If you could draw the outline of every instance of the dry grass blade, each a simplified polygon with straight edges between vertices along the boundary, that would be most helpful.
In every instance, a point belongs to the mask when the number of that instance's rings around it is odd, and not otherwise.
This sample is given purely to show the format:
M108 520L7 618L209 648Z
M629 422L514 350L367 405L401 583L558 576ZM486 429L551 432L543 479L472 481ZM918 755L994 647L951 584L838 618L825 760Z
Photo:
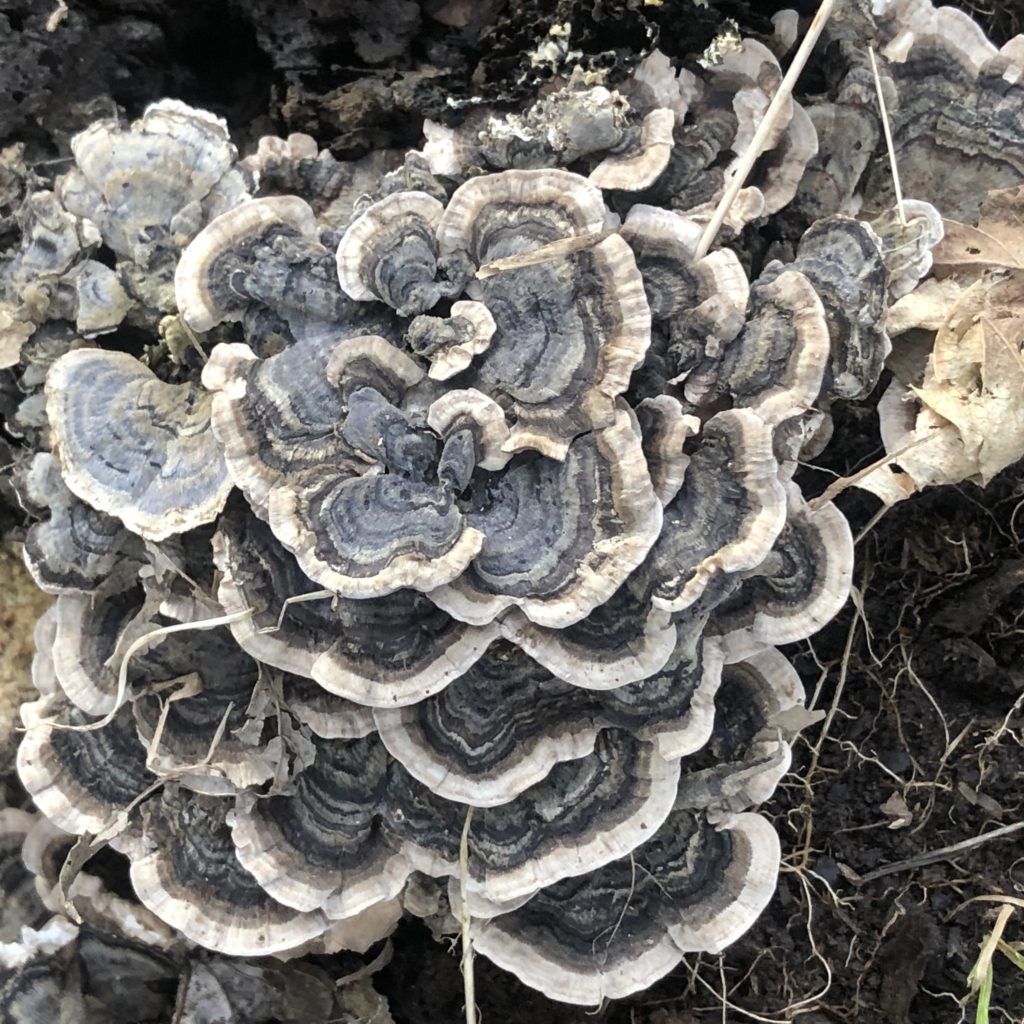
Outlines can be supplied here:
M888 153L895 194L896 206L900 224L906 227L907 223L905 212L902 191L889 119L877 63L874 47L869 44L868 51L878 99L881 120Z
M760 155L782 109L811 54L835 6L835 0L823 0L818 9L797 52L778 89L767 109L749 146L740 160L723 196L700 238L694 253L694 259L698 260L706 256L730 209Z
M461 936L462 953L461 960L461 968L463 979L466 1024L476 1024L477 1018L475 996L475 981L471 926L472 921L467 894L469 880L468 863L469 854L468 843L474 807L470 806L467 810L460 840L459 861Z
M525 253L497 259L479 268L475 276L479 279L487 279L499 273L534 265L563 257L597 245L615 233L612 229L557 240Z

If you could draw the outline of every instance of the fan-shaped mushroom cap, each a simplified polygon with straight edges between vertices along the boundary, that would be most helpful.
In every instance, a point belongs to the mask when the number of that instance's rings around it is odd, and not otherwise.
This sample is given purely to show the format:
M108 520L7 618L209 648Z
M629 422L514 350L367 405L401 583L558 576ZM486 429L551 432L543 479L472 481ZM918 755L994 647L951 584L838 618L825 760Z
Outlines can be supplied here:
M314 213L305 201L294 196L274 196L249 201L222 214L208 224L189 244L179 260L175 273L175 291L178 310L186 324L194 331L202 333L222 322L240 320L254 297L237 289L233 275L244 252L260 245L272 246L275 239L282 236L299 240L307 253L319 255L326 252L318 242L318 230Z
M296 720L309 727L312 733L325 739L358 739L375 731L372 709L332 694L314 681L298 676L286 674L282 684L284 703Z
M670 210L638 204L630 208L620 233L633 249L654 321L670 320L715 295L741 312L746 309L750 287L746 274L734 252L729 249L718 249L695 262L693 254L703 229L697 222Z
M236 640L254 657L284 670L315 679L326 690L371 706L395 706L427 697L468 669L498 634L497 626L474 627L452 619L416 591L400 590L385 598L305 602L290 604L278 630L277 625L283 601L317 589L264 524L248 515L221 519L221 532L214 537L215 557L223 574L218 595L227 613L252 608L254 614L231 625Z
M511 610L500 618L501 633L560 679L587 689L610 689L641 680L660 670L668 660L675 646L676 633L668 612L656 608L632 594L627 583L580 621L560 629L540 627L516 609Z
M830 351L828 330L821 301L808 279L796 270L786 270L781 273L760 278L752 285L747 323L734 341L726 346L720 365L713 371L718 380L713 392L730 394L741 404L753 408L761 418L773 426L808 409L818 397ZM693 401L707 401L709 397L690 385L704 378L705 369L699 366L693 377L687 379L686 394Z
M588 694L558 680L519 649L505 644L492 646L478 662L438 696L401 709L376 709L375 719L381 740L407 771L441 797L482 808L506 803L546 777L555 763L584 756L593 750L600 725L595 720L596 703Z
M648 987L674 967L687 951L721 951L749 928L774 893L780 852L778 838L769 823L756 814L734 815L713 827L703 815L680 809L671 815L656 836L633 853L583 877L566 879L537 893L521 908L479 923L473 932L476 950L555 1000L596 1006L605 998L618 998Z
M496 329L494 320L484 303L472 301L453 302L449 316L445 318L421 316L414 318L406 334L406 343L413 352L430 360L429 376L435 380L446 380L468 368L474 356L486 350Z
M657 830L671 810L678 781L678 762L663 760L651 745L614 728L601 732L592 754L554 765L545 778L508 803L476 810L469 828L468 897L502 904L517 900L558 879L589 872L635 849ZM457 874L459 833L465 816L464 809L415 786L402 772L392 771L391 806L400 809L390 828L405 841L412 866L436 874ZM446 871L438 870L441 861L450 865Z
M505 448L510 433L504 412L495 401L475 389L460 389L446 392L431 403L427 413L427 425L444 439L467 430L472 436L475 461L479 468L493 471L503 469L513 457Z
M488 307L498 327L486 351L473 364L486 392L500 391L513 399L516 419L508 449L533 447L554 458L562 458L573 435L611 422L615 397L626 390L632 370L641 363L650 342L650 317L640 277L628 246L616 235L571 253L499 271L476 283L474 295ZM582 178L562 170L512 171L471 179L455 191L437 230L442 253L465 249L478 267L511 257L521 257L552 243L601 232L606 212L599 191Z
M100 596L64 594L57 599L54 612L55 632L50 648L39 651L40 657L50 657L61 689L70 701L90 715L102 715L114 710L118 687L118 665L115 653L151 628L151 616L141 587L131 583L111 589ZM144 656L132 666L137 669L146 661Z
M803 708L804 696L799 676L788 660L774 648L770 647L725 666L720 687L715 696L714 725L709 741L701 751L683 759L677 807L708 810L716 815L744 810L769 798L791 763L790 740L798 729L787 726L784 713Z
M805 502L798 487L791 482L786 484L788 513L785 525L764 562L750 573L737 592L718 605L712 614L710 633L728 634L742 631L761 644L785 644L810 636L834 617L845 603L849 595L854 559L853 539L847 520L830 501L814 510Z
M689 458L683 451L685 440L701 431L699 417L685 414L678 400L667 394L643 400L635 409L640 428L644 456L655 490L662 505L667 505L677 493L683 481Z
M386 796L388 757L375 736L353 741L316 741L316 760L296 778L294 793L260 800L247 796L238 798L232 833L238 859L268 893L287 905L308 912L321 908L330 919L345 919L399 894L410 870L400 848L386 841L377 817Z
M63 698L44 699L22 707L27 732L18 750L17 765L20 779L40 810L59 827L73 834L98 834L113 824L118 814L128 808L156 779L145 765L145 751L139 743L130 707L123 707L103 728L84 731L65 729L62 725L81 726L91 720Z
M454 297L462 291L471 272L469 267L456 258L439 259L435 233L444 209L441 202L424 192L404 191L391 194L368 208L348 227L339 244L336 257L338 278L344 292L354 300L382 300L404 317L431 310L441 299Z
M211 421L214 433L222 447L229 474L255 510L265 518L269 493L287 479L306 470L330 466L366 468L334 428L343 415L343 399L327 379L326 367L338 340L326 344L302 342L262 361L244 344L222 344L215 347L203 372L203 384L214 392Z
M947 217L966 223L976 223L980 205L988 191L1018 184L1024 174L1024 140L1021 135L1019 93L1002 77L1007 63L969 16L948 6L934 9L929 5L921 10L900 12L889 29L897 34L882 51L891 61L886 70L896 87L898 102L890 112L894 153L904 194L925 197ZM887 166L869 166L863 189L872 211L890 206L893 190Z
M613 426L577 438L563 462L540 458L507 469L494 488L490 507L468 517L483 533L482 547L470 567L460 578L431 592L431 599L456 617L467 622L488 622L507 606L517 604L531 620L541 625L561 628L578 621L611 596L648 553L661 528L662 510L648 475L630 413L619 408Z
M19 941L0 946L0 1013L5 1024L35 1024L40 1021L74 1021L87 1019L78 974L73 961L74 942L79 933L79 928L60 916L43 923L39 929L25 929Z
M633 145L629 146L622 152L605 157L589 175L588 180L599 188L638 191L652 186L667 166L674 142L675 115L671 109L661 108L649 112L644 118Z
M251 710L260 667L237 646L225 627L212 630L175 634L149 656L154 661L158 653L163 662L162 671L154 673L157 680L177 685L177 694L164 694L168 687L152 687L136 696L133 707L137 727L144 746L149 750L149 763L158 774L181 773L182 784L203 793L233 793L235 788L259 785L271 778L280 755L281 737L271 737L264 719Z
M57 460L49 452L39 452L33 458L30 469L24 476L22 500L33 510L49 509L50 519L32 524L26 536L23 551L25 562L38 586L47 593L58 594L70 591L93 592L125 562L124 568L133 572L141 559L142 547L120 521L94 509L74 497L63 482Z
M938 210L930 203L906 198L903 202L903 214L907 224L901 223L897 209L887 210L871 222L871 226L878 235L889 274L888 294L895 299L901 298L915 289L920 281L928 275L933 263L933 252L945 236L943 220Z
M270 494L269 517L273 532L292 550L305 574L324 586L349 597L377 597L405 588L430 590L457 577L482 548L483 533L471 526L445 490L435 485L414 482L396 474L356 476L313 472L292 480Z
M230 801L167 789L143 807L144 839L131 865L131 882L142 903L193 941L216 950L242 956L265 955L295 947L321 934L330 924L321 912L301 913L274 901L238 861L225 818L231 806Z
M213 520L225 503L232 484L209 424L211 399L193 384L166 384L132 356L119 352L79 349L61 357L46 376L47 414L65 482L74 494L98 510L120 518L128 529L150 540L160 540Z
M679 612L692 605L718 573L736 573L757 567L764 559L785 523L786 500L771 445L771 430L757 414L747 408L720 412L705 423L700 442L691 459L680 491L665 509L665 526L640 574L652 582L655 606Z
M892 346L883 326L889 274L884 253L889 248L868 224L851 218L834 216L816 222L804 234L798 247L796 262L787 265L772 263L758 281L766 281L788 269L797 270L809 280L823 305L831 343L830 372L825 375L829 395L851 399L867 397L877 382Z
M95 260L87 260L74 267L64 279L64 283L74 288L75 296L75 322L77 330L87 339L113 331L122 322L132 306L132 301L122 286L114 270Z

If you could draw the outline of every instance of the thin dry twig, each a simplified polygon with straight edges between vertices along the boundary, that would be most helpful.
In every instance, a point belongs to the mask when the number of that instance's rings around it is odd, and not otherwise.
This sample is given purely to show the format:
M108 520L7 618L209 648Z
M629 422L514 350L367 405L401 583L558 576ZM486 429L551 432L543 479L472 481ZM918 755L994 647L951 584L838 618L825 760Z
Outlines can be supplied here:
M816 44L832 12L836 0L823 0L820 5L792 62L768 107L749 146L741 158L720 201L699 240L693 258L698 260L706 256L734 202L762 151L777 120Z
M959 855L994 840L1006 838L1024 828L1024 821L1009 824L966 840L881 867L858 877L854 884L859 886L885 876L926 866L946 860L950 860Z
M604 230L556 240L528 252L498 259L484 265L478 269L475 276L479 279L487 279L499 273L554 260L597 245L616 232L612 230Z
M868 45L868 51L877 94L884 137L886 142L893 181L897 212L901 226L907 225L902 192L889 119L877 63L875 51L873 45Z

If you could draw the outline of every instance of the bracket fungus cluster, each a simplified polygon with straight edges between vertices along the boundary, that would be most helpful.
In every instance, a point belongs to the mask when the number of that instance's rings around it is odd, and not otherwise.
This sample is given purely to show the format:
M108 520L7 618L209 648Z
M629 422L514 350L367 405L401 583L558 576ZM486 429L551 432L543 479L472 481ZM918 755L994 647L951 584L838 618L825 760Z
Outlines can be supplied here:
M26 538L26 564L56 602L40 622L18 772L44 818L70 835L104 836L130 863L131 884L147 911L202 947L242 956L370 947L408 910L448 927L468 912L475 949L553 998L586 1005L645 989L692 951L721 951L750 927L775 890L780 840L757 808L790 766L790 742L806 717L799 677L777 647L808 637L836 614L848 596L854 548L844 516L829 502L809 503L793 479L798 458L826 443L830 403L871 393L890 349L885 312L926 273L941 229L923 201L913 231L884 208L856 217L863 172L818 149L818 127L840 140L842 112L787 102L710 252L703 230L783 77L772 50L750 39L702 73L678 69L656 52L617 90L573 77L518 114L476 110L454 129L427 122L425 148L388 173L367 165L340 173L309 137L262 141L256 157L239 162L220 121L178 103L158 103L130 127L104 120L74 140L75 167L25 204L22 250L2 271L7 334L20 340L26 382L36 346L49 370L28 392L21 415L46 444L18 481L24 503L40 518ZM725 241L793 201L816 215L786 260L750 267ZM104 345L101 332L126 323L154 337L145 362ZM317 190L335 178L359 198L353 206ZM904 136L921 127L908 107Z

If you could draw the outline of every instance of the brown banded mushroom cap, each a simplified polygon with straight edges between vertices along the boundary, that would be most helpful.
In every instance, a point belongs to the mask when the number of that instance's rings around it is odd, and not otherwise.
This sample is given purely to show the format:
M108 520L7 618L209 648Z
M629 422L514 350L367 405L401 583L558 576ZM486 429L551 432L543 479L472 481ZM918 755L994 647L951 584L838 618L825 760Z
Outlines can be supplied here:
M439 695L404 708L375 710L375 720L382 743L410 774L442 798L478 807L491 807L508 802L547 776L554 764L591 753L600 727L593 717L594 701L585 693L554 679L551 674L516 648L503 644L492 646L483 657Z
M315 249L319 244L315 214L305 201L295 196L274 196L249 201L233 208L209 223L189 244L183 253L175 271L175 288L178 310L186 324L194 331L202 334L221 322L241 320L250 299L233 290L229 275L235 264L227 257L231 252L280 231L292 231Z
M655 490L662 505L667 505L678 492L682 484L689 458L683 450L686 439L699 433L701 425L698 417L685 414L678 400L668 395L661 395L641 401L635 410L640 428L644 455Z
M810 636L835 617L849 596L854 559L853 539L847 519L830 501L814 509L805 501L796 485L789 481L786 485L788 513L785 525L764 562L750 573L736 593L717 606L712 615L710 632L729 635L740 630L761 644L786 644Z
M193 941L208 948L239 956L260 956L291 949L322 934L330 924L321 912L301 913L274 901L238 862L225 818L232 804L220 798L178 793L169 788L143 808L144 838L131 862L131 885L143 904Z
M231 630L242 648L259 661L317 681L325 692L314 713L309 693L301 699L308 711L296 713L303 720L314 714L319 735L340 736L365 734L368 712L359 705L390 707L418 700L435 692L470 667L498 634L497 626L474 627L454 620L416 591L400 590L384 598L354 600L328 597L289 605L277 627L283 601L316 591L316 585L301 572L294 558L273 536L266 525L250 516L224 517L214 540L214 556L222 575L217 594L227 614L252 609L252 614L231 624ZM294 703L293 686L286 683L285 698Z
M717 249L695 262L693 255L703 229L700 224L673 211L638 203L630 208L620 233L634 251L654 321L669 320L715 295L741 311L746 309L749 296L749 283L745 272L732 249Z
M446 380L468 368L474 356L486 350L496 329L496 323L484 303L472 301L453 302L448 318L420 316L414 319L406 333L406 343L412 351L430 360L429 377L435 380Z
M327 379L326 370L338 343L335 339L325 343L300 343L262 361L244 344L217 344L203 370L203 385L214 391L211 420L213 432L222 447L228 472L255 511L265 519L270 492L296 474L322 467L340 467L357 474L367 467L335 429L343 414L343 398Z
M46 593L59 594L73 591L94 592L111 576L121 572L134 572L142 558L142 547L118 519L96 510L74 497L63 482L57 460L48 451L35 454L22 485L22 500L33 510L49 509L50 519L32 524L25 538L23 552L25 563L37 585Z
M199 228L201 214L215 215L247 198L245 177L232 165L237 155L223 120L178 101L164 99L147 107L142 117L126 128L113 120L99 120L70 140L76 167L58 181L58 193L67 209L96 223L106 244L120 256L146 263L148 250L164 245L177 250Z
M713 827L703 816L682 809L671 814L657 836L626 857L583 877L566 879L536 894L519 909L478 923L473 935L476 950L550 998L580 1005L598 1005L606 998L620 998L649 987L680 962L685 952L720 952L750 927L774 893L780 856L779 839L770 824L757 814L731 815Z
M77 835L88 833L96 835L108 828L157 778L146 768L144 750L139 742L130 708L124 706L103 728L86 731L75 731L60 727L65 725L82 726L91 721L78 709L60 697L44 699L22 707L26 732L18 751L17 768L21 782L43 814L64 831Z
M762 562L784 526L786 511L786 498L772 448L770 427L751 409L736 409L718 413L704 424L700 443L692 456L681 489L665 509L665 527L641 573L653 583L653 601L658 608L678 612L692 605L719 574L731 574L754 568ZM727 508L731 517L723 521L722 514Z
M628 147L622 152L605 157L589 175L588 180L599 188L638 191L652 186L667 166L674 142L675 115L671 109L661 108L649 112L644 118L634 145Z
M258 880L261 887L283 904L305 912L321 910L331 919L347 919L399 894L411 869L399 846L386 840L378 821L387 782L388 758L377 738L369 737L352 742L315 740L316 758L296 779L293 792L261 799L248 795L237 798L231 834L239 862Z
M466 251L478 267L498 258L524 254L549 243L574 236L597 233L604 227L606 211L600 190L580 175L557 169L513 170L469 179L454 192L437 227L437 238L441 254Z
M276 536L293 552L302 570L319 584L344 596L358 598L381 597L403 588L429 591L458 577L480 551L485 535L469 524L455 505L437 488L405 481L397 475L369 473L364 476L338 477L315 472L293 480L270 494L269 521Z
M645 465L631 412L618 408L614 425L576 439L563 462L540 458L506 470L493 493L491 507L469 518L482 530L482 545L469 570L448 585L433 589L430 599L462 621L485 624L507 607L517 604L529 619L542 626L563 628L587 616L596 607L608 599L646 556L660 533L663 513Z
M678 762L666 762L655 753L652 746L619 729L602 731L592 754L555 764L546 777L509 802L477 810L469 828L468 895L501 904L516 900L565 876L583 874L638 847L669 814L678 781ZM458 874L458 838L465 816L464 807L439 798L396 766L392 769L388 804L395 810L384 818L385 827L403 842L411 867L437 876Z
M712 393L731 395L739 404L752 408L771 427L806 411L819 396L830 351L829 333L821 300L806 277L796 270L785 270L781 273L760 278L752 285L747 322L737 338L726 346L720 362L713 372L717 380ZM710 396L693 391L690 378L686 384L686 397L695 402L708 401ZM698 367L697 376L704 376Z
M163 383L141 363L126 353L80 348L61 357L46 376L47 414L64 481L73 493L92 507L120 519L129 530L155 542L212 521L223 507L232 485L210 424L212 398L190 382L178 385Z
M799 676L789 661L772 646L734 661L730 658L723 671L721 684L715 695L714 725L708 742L702 750L683 760L677 807L706 810L715 816L744 810L768 800L792 763L790 742L802 726L815 719L804 708L804 692Z
M119 651L151 629L152 609L146 607L145 595L139 586L130 583L120 588L111 588L101 595L61 594L54 607L55 633L51 647L38 653L40 657L50 657L61 689L71 702L90 715L105 715L114 709L118 691Z
M346 230L338 246L336 257L338 279L343 290L349 297L360 301L377 300L385 302L403 316L422 313L436 305L439 300L453 297L462 291L469 269L458 272L449 280L443 279L447 261L439 261L435 233L444 211L442 202L425 192L404 191L393 193L366 209Z
M558 678L579 687L596 690L612 689L645 679L663 668L675 648L676 632L669 613L650 605L646 607L630 593L627 583L580 621L559 629L545 628L531 621L517 609L511 609L499 618L502 636L514 643Z
M472 434L477 467L492 471L504 469L513 456L505 447L510 435L504 411L495 401L476 389L450 390L434 400L427 411L427 425L444 439L462 430L467 430Z

